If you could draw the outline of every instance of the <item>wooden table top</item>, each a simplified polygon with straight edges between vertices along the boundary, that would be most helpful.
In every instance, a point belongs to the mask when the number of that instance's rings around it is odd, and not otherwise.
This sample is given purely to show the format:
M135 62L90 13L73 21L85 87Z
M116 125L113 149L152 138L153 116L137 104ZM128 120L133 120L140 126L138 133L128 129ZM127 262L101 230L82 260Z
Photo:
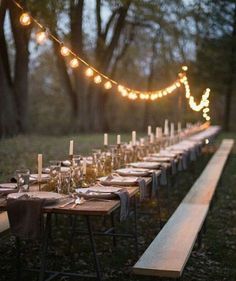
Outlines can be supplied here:
M49 206L44 208L44 212L47 213L58 213L63 214L84 215L108 215L118 208L120 205L120 200L109 200L99 201L93 200L91 201L85 201L85 203L81 205L77 205L75 208L71 208L73 204L73 203L62 208L62 207L59 206L63 204L61 203L56 205ZM125 187L129 193L130 198L134 196L138 193L140 187L136 186L131 186L129 187ZM65 202L62 203L64 204Z
M81 205L77 205L75 208L71 209L71 207L73 203L63 208L60 208L60 205L64 204L65 202L50 206L44 207L44 212L47 213L59 213L63 214L92 215L108 215L120 206L120 200L98 201L93 200L95 201L87 201L83 204ZM129 193L130 198L131 197L135 196L138 192L140 187L136 186L128 186L130 187L125 187ZM5 211L6 209L6 198L0 198L0 211ZM151 182L151 178L147 178L145 179L146 183Z

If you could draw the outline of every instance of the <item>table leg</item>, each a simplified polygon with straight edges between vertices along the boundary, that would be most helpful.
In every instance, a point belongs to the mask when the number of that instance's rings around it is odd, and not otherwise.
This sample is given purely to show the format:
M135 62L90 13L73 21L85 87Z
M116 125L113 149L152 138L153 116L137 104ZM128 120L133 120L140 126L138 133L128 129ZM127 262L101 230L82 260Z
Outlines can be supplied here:
M94 237L91 224L90 217L88 216L86 216L86 220L89 234L90 241L93 253L95 263L97 278L97 280L101 281L102 279L100 265L97 254L96 250L96 246Z
M43 281L46 269L46 258L48 246L48 240L50 232L51 218L51 214L48 213L46 217L46 223L43 238L42 242L41 255L41 263L39 277L39 281Z
M21 260L20 256L21 252L20 254L21 250L20 240L17 236L15 241L16 247L16 262L17 270L16 275L17 273L16 280L19 281L21 280Z
M139 255L138 248L138 238L137 223L137 197L135 194L134 201L134 229L135 233L134 231L135 247L135 252L137 259Z
M159 217L159 221L160 229L162 228L164 224L162 220L161 207L160 197L159 188L157 188L156 196L158 197L156 197L157 201L156 199L157 203L157 212Z
M112 212L110 218L111 216L111 225L113 229L113 231L111 232L115 233L115 225L114 212ZM113 246L116 247L117 245L116 236L113 236Z

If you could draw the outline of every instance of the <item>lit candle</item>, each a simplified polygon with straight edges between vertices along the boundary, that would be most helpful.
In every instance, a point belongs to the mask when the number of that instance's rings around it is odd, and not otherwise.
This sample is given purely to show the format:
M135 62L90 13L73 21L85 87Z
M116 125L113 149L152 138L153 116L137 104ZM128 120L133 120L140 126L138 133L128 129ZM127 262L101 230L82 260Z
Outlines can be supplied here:
M69 154L70 156L73 155L73 151L74 141L72 140L70 140L69 149Z
M162 127L160 127L159 130L159 136L161 139L163 135L162 131Z
M38 182L41 182L42 176L42 154L38 154Z
M135 146L136 146L136 131L132 131L132 145Z
M169 134L169 128L168 121L166 118L164 125L164 135L168 136Z
M174 136L174 123L171 123L170 135L172 139Z
M83 166L82 164L83 175L86 175L86 164L87 166L86 158L83 158Z
M152 129L150 125L148 127L148 136L151 135L152 131Z
M144 138L141 138L140 140L140 144L143 145L144 145Z
M158 127L156 127L156 138L159 138L160 137L159 132L160 132L160 128Z
M180 133L182 129L182 127L181 122L178 122L178 133Z
M150 135L150 143L153 143L154 141L154 134L152 132Z
M106 132L104 135L104 146L108 146L108 134Z
M117 135L117 145L120 145L121 143L121 136L119 135Z

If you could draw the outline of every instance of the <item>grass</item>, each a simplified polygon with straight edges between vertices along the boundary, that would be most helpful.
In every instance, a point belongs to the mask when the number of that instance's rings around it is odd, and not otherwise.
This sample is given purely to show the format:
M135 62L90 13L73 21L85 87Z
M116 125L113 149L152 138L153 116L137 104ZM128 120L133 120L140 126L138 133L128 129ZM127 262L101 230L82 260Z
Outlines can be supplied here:
M32 135L28 136L22 135L13 138L1 140L0 143L0 181L5 181L9 180L12 176L15 170L19 168L28 168L32 170L36 170L37 166L37 154L42 153L43 155L43 160L46 166L49 160L60 160L64 159L68 156L69 150L69 141L73 139L74 141L74 153L84 155L89 154L93 148L98 148L102 146L103 142L103 134L91 134L89 135L76 135L56 137L54 136L42 136ZM109 144L116 144L116 135L112 134L109 137ZM130 141L131 136L125 133L122 137L122 141Z
M236 148L235 146L222 177L222 183L217 190L217 197L214 201L214 205L207 218L207 231L203 239L203 246L200 250L194 249L185 269L182 281L189 281L199 280L204 281L236 281L236 190L235 186L236 180ZM66 155L70 139L78 140L76 149L77 153L86 154L94 147L98 147L102 142L103 137L99 135L85 135L77 137L71 136L67 137L21 136L0 142L0 156L2 160L0 164L1 180L9 178L14 170L20 166L24 166L34 169L36 165L36 154L43 152L46 163L49 159L63 159ZM130 274L132 266L136 261L134 254L134 248L131 240L120 240L117 249L113 248L110 238L96 238L100 258L105 275L103 279L116 281L120 280L153 281L157 278L137 276ZM67 270L70 264L74 270L80 268L89 269L92 263L92 258L89 250L86 236L78 236L72 241L73 247L73 261L68 252L68 231L68 220L60 217L59 226L54 225L53 231L54 238L50 253L49 266ZM171 191L172 213L205 166L211 155L205 154L187 171L180 173L174 181ZM0 256L0 280L15 280L14 256L14 240L8 236L0 242L0 252L5 254ZM157 216L147 217L141 216L138 225L140 248L142 253L158 233L158 220ZM24 245L24 264L32 265L38 263L38 245L27 241ZM223 138L230 137L236 138L236 134L222 134L217 139L218 144ZM36 280L35 275L26 274L23 280ZM127 221L127 228L131 230L131 222ZM95 225L100 228L100 221L96 220ZM162 199L166 194L162 189ZM122 229L126 226L122 224L118 227ZM56 280L69 280L60 278ZM151 204L145 207L150 208ZM116 136L112 136L114 141ZM82 220L78 223L83 224Z

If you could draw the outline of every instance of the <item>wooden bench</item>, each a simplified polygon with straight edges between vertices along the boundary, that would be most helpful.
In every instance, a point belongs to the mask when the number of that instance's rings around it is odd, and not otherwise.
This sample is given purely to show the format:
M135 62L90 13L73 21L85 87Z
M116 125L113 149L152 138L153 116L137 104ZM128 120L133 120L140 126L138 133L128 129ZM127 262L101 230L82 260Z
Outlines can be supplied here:
M184 199L163 228L134 266L133 270L135 274L173 278L177 278L181 276L186 263L191 253L193 247L207 215L211 201L229 155L235 141L231 140L223 140L220 146L209 162L200 176L194 184Z
M4 212L0 213L0 233L2 233L7 230L9 229L9 224L7 212Z

